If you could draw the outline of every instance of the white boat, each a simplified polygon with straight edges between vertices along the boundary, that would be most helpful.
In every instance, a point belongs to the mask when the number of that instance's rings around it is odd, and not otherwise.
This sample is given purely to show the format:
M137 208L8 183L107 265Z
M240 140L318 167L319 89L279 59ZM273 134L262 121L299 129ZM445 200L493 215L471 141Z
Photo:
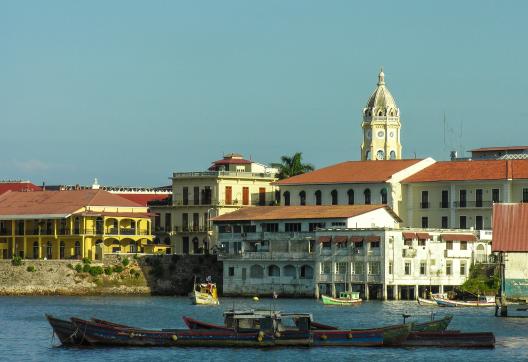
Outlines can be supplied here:
M432 297L438 305L444 307L495 307L495 302L494 297L480 297L476 300L472 301L464 301L452 300L441 298Z
M418 297L417 300L420 305L425 306L438 306L438 304L435 300L434 298L448 299L447 298L447 294L443 293L438 293L436 294L432 294L430 295L431 299L427 299Z

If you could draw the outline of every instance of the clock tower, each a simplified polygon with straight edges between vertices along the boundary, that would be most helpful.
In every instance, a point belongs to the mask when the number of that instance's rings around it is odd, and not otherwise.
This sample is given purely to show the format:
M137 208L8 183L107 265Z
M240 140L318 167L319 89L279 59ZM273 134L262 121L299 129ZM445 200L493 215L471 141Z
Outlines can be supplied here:
M383 69L379 72L377 86L363 111L363 120L362 124L363 134L363 142L361 146L361 160L386 160L401 159L402 155L402 147L400 141L400 112L393 97L385 85Z

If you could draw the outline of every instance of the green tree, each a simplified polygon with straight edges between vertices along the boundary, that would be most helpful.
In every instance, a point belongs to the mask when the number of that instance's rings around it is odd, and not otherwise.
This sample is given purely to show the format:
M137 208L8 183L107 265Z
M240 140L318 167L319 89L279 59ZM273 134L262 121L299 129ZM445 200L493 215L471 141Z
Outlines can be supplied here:
M314 165L307 163L306 164L302 163L302 153L297 151L292 157L286 156L281 156L281 163L273 163L272 167L278 168L279 172L277 176L279 179L283 179L309 172L314 170Z

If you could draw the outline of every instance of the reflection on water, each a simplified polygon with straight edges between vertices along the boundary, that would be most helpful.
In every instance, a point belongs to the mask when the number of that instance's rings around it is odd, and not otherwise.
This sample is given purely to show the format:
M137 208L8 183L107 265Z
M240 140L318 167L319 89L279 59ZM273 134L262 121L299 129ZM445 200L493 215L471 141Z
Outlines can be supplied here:
M528 319L494 318L494 308L446 309L420 306L415 302L402 301L380 302L368 302L352 307L329 307L311 299L263 299L257 303L249 299L223 299L219 307L192 306L188 298L160 297L0 297L0 360L97 361L131 361L207 360L298 361L376 360L412 360L443 361L447 360L482 361L503 358L510 360L528 360ZM185 315L215 323L222 323L222 310L234 307L238 309L251 308L272 308L285 311L311 312L317 321L346 328L371 327L402 322L402 313L414 315L411 320L428 320L432 311L438 318L449 312L454 315L450 328L466 331L491 331L496 334L497 346L494 350L371 348L330 348L326 349L288 348L272 350L193 348L65 348L53 346L51 329L44 318L44 312L61 317L78 316L82 318L97 317L123 323L150 328L185 328L181 316Z

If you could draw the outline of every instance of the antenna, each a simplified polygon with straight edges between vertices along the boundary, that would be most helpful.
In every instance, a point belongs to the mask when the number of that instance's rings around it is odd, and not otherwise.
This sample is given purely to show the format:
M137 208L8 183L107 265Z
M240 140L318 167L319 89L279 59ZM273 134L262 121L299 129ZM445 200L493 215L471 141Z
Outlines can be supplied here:
M443 138L444 150L446 147L446 115L444 110L443 121Z

